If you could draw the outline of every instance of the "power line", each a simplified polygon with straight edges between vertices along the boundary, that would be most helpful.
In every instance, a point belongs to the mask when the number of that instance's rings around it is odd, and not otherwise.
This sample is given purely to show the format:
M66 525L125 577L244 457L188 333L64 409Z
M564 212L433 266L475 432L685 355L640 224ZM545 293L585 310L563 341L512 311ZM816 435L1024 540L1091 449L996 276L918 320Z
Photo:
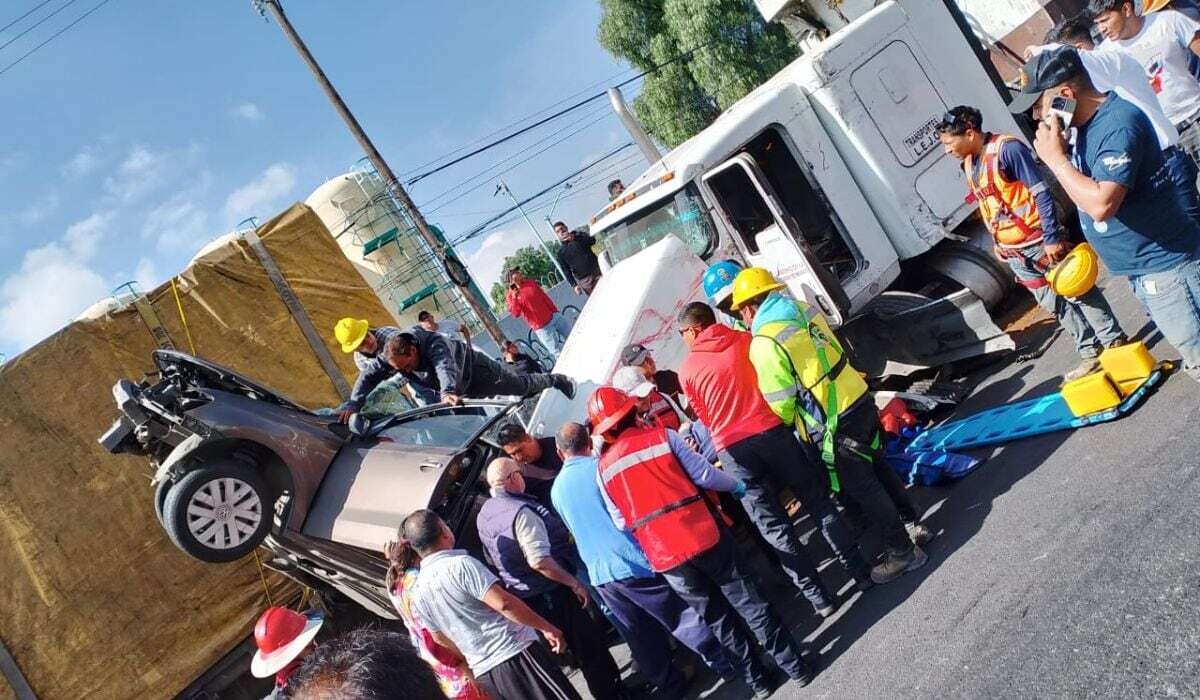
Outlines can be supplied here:
M51 2L53 0L44 0L27 12L0 29L0 33L6 31L38 10Z
M569 180L617 154L633 145L631 142L625 144L609 152L524 200L519 204L523 205L545 195ZM515 206L493 218L478 225L471 231L456 239L451 245L458 245L476 235L483 229L495 222L497 219L517 210Z
M78 0L68 0L65 4L59 7L52 12L30 26L5 43L0 46L0 50L2 50L23 37L27 34L46 22L68 7Z
M47 39L17 59L0 70L0 75L2 75L45 46L81 22L89 16L111 1L112 0L101 0L101 2L61 29L53 34Z
M527 115L478 138L426 162L415 166L402 174L407 176L420 171L446 158L450 157L486 140L517 126L546 112L586 92L599 85L607 84L634 69L626 69L606 78L591 84L571 94L548 106Z
M575 136L579 133L598 124L606 118L614 115L610 113L605 113L598 116L588 123L572 132L553 142L511 165L493 174L495 176L501 175L514 169L556 146ZM489 183L484 181L468 189L451 199L442 203L430 210L431 214Z
M510 140L521 134L538 127L563 115L581 107L597 99L607 96L607 90L591 96L538 121L448 162L409 179L406 184L411 185L429 176ZM719 36L713 38L701 45L693 48L659 64L657 64L633 77L619 83L612 87L620 88L659 70L677 62L690 59L693 54L710 46L723 37Z

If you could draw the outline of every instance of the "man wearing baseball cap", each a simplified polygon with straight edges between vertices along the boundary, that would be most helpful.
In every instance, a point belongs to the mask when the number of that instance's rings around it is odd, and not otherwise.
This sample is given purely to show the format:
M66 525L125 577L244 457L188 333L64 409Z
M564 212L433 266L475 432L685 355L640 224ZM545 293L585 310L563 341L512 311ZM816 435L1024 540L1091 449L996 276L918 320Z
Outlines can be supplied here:
M254 628L254 637L257 648L251 662L251 674L258 678L275 677L275 689L270 697L281 697L289 678L315 646L314 641L325 619L317 612L299 613L284 607L272 606L262 613Z
M1056 176L1068 196L1077 205L1084 234L1113 274L1128 276L1133 289L1166 339L1181 353L1187 372L1200 381L1200 227L1186 214L1163 167L1162 151L1151 123L1142 111L1113 92L1103 93L1097 90L1074 48L1060 47L1037 55L1021 68L1022 93L1039 96L1042 116L1034 143L1037 154ZM1068 115L1067 127L1076 130L1073 146L1068 145L1064 128L1051 106Z

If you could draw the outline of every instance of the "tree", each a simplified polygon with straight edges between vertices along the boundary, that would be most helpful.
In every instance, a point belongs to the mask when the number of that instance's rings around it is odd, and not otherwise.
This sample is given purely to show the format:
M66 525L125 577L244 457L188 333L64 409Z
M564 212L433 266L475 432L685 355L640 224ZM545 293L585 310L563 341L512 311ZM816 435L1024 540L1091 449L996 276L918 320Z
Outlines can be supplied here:
M672 63L647 76L639 96L633 101L633 109L648 131L671 148L706 127L727 107L783 68L800 54L782 27L765 23L751 0L599 0L603 12L597 39L605 49L644 72L699 47L689 58Z
M520 248L505 259L502 267L501 280L493 284L490 290L490 296L496 309L500 314L507 313L505 297L508 290L507 275L509 270L519 267L524 275L535 280L544 288L551 287L563 280L550 258L541 247L532 245ZM549 243L551 250L557 253L558 242Z

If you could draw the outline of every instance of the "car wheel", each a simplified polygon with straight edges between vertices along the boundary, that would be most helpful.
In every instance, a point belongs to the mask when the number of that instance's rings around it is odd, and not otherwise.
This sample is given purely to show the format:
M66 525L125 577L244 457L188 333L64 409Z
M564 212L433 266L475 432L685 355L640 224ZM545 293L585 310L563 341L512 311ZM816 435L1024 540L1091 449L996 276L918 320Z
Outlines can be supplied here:
M252 465L233 460L189 472L176 482L167 493L163 506L163 525L173 543L186 553L202 561L216 563L234 561L248 554L264 540L271 526L273 498L264 480Z
M164 478L155 486L154 501L154 507L156 516L161 525L165 527L164 512L164 506L167 495L174 483L169 478Z

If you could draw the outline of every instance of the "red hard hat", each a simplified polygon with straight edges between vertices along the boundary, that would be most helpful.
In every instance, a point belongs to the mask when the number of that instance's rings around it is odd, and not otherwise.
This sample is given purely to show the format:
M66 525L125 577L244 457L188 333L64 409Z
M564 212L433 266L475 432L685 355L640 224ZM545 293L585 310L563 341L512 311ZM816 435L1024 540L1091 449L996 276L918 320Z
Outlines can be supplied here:
M606 433L631 412L635 410L637 405L636 401L627 394L611 386L601 386L592 393L587 402L587 412L595 434L602 435Z
M254 636L258 651L252 660L252 675L259 677L267 677L275 673L293 660L312 642L323 621L319 614L302 614L283 607L275 607L266 609L257 621L254 630Z

